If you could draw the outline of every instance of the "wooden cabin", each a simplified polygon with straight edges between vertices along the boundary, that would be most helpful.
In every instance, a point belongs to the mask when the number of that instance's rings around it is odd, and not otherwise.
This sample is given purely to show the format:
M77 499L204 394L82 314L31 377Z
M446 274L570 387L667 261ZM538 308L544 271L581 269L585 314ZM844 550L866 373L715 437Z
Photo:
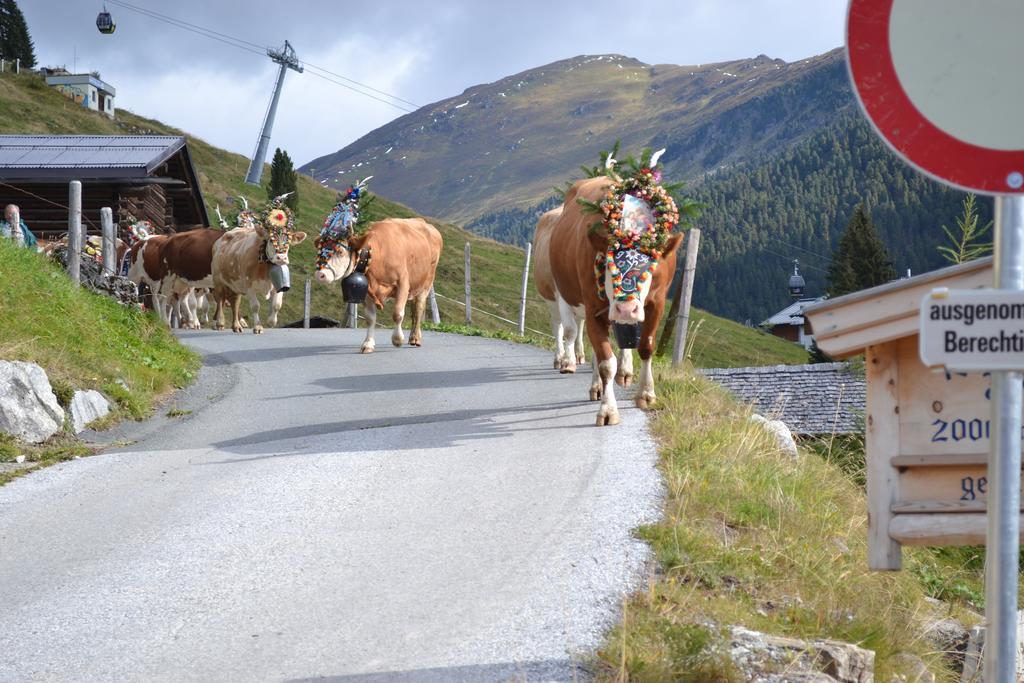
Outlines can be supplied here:
M984 543L986 532L987 469L990 429L989 373L958 373L924 366L919 357L919 314L923 298L936 288L966 290L992 287L994 280L991 257L957 265L818 303L803 310L820 349L834 358L841 359L864 354L866 367L866 464L868 499L868 560L872 569L899 570L902 545L963 545Z
M98 233L100 208L112 207L118 228L123 230L134 220L149 220L157 233L171 233L210 225L197 175L185 138L180 136L75 136L53 135L0 135L0 208L12 203L20 206L22 219L38 237L51 240L67 232L69 181L82 181L83 223L90 233Z

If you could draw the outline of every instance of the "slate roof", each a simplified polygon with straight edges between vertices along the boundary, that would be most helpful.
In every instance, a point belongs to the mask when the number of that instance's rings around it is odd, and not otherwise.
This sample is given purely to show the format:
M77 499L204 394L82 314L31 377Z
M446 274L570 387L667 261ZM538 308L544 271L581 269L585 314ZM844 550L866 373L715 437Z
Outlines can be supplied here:
M783 365L774 366L699 370L699 372L727 389L739 400L753 405L756 411L770 418L783 420L794 433L804 435L863 433L866 395L866 379L852 372L848 363L823 363L791 366Z
M0 135L0 178L64 176L69 169L83 171L82 176L91 178L114 177L122 178L148 176L185 146L186 140L180 136Z
M788 325L803 326L804 322L803 311L806 307L824 300L824 297L806 298L795 301L760 324L761 327L772 327L776 325Z

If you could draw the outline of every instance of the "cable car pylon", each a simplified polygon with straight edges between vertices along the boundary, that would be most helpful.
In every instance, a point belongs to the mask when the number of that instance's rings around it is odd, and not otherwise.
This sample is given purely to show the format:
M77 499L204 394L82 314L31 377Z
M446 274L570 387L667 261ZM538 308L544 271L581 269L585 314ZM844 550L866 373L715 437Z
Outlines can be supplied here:
M255 153L250 164L245 180L247 184L260 185L262 172L271 134L277 107L287 69L291 69L300 73L304 71L290 43L286 39L283 50L267 50L267 55L276 63L280 65L272 100L267 112Z

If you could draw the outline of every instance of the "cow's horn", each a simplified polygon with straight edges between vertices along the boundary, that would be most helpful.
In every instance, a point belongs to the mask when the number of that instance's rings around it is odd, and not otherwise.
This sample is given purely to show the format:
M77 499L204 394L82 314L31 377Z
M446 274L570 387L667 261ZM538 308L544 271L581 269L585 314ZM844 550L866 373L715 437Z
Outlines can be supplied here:
M242 202L243 206L246 211L250 208L249 207L247 199L243 196L239 196L240 201Z
M656 167L662 155L663 155L667 149L663 148L654 153L654 154L651 158L649 166L652 168Z
M605 170L612 170L617 162L610 153L605 163Z

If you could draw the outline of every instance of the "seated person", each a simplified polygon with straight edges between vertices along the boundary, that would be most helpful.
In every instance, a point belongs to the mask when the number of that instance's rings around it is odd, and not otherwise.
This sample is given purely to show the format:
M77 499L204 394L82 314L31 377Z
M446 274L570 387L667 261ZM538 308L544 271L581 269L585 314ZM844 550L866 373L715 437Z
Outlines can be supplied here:
M0 220L0 237L12 239L16 244L30 248L35 249L37 241L35 236L20 217L20 210L18 205L10 204L5 207L3 220Z

